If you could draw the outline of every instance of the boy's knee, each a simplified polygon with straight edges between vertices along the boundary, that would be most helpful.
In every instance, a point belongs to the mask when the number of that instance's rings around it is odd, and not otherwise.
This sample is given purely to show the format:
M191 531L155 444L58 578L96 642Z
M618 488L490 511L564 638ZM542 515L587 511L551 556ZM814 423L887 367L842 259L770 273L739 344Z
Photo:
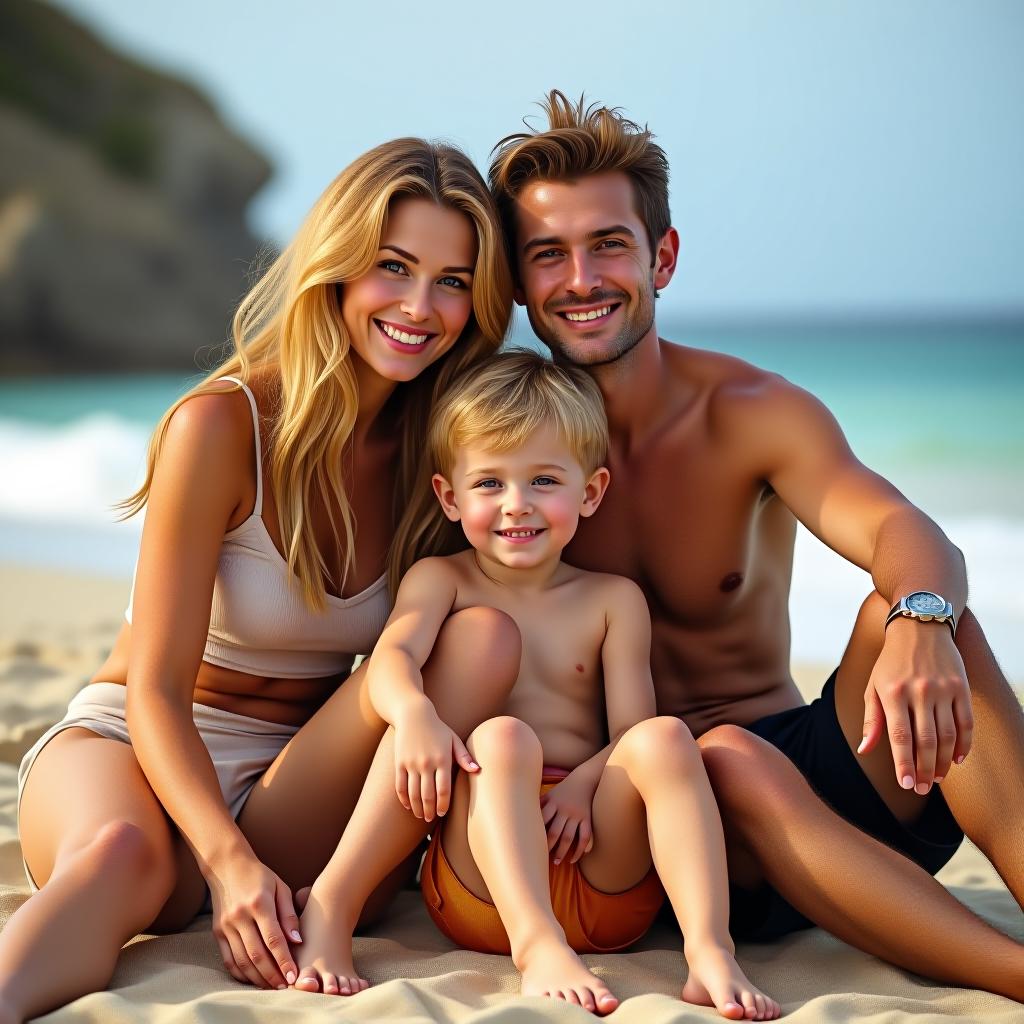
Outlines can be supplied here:
M542 763L543 753L540 741L531 727L519 719L509 716L500 716L487 720L475 728L467 742L467 747L484 768L488 762L513 762L525 765L532 761L538 764Z
M616 757L632 769L642 771L664 771L668 769L676 773L700 768L701 763L698 749L689 729L681 719L673 716L659 716L638 723L625 732L616 744Z

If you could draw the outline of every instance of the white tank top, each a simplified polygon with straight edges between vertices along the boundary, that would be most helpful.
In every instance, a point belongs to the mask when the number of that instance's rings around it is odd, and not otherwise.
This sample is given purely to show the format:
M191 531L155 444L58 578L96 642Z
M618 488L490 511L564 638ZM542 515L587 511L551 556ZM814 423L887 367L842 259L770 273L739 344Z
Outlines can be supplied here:
M246 521L224 535L215 579L209 628L203 660L212 664L268 678L309 678L348 673L355 655L369 653L380 636L391 608L384 575L360 593L346 599L327 594L324 612L311 611L304 603L298 581L272 542L263 520L262 451L257 406L251 390L235 377L223 377L239 385L249 400L253 419L256 461L256 493L254 510ZM134 579L131 599L124 617L131 624Z

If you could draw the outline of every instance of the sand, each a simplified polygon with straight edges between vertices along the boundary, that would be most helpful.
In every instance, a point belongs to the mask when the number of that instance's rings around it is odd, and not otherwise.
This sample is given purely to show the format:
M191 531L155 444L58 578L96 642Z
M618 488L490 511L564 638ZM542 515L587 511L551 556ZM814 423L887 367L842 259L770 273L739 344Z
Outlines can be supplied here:
M232 981L220 964L207 916L198 918L184 934L136 939L125 949L108 991L87 996L45 1018L49 1021L141 1022L328 1021L475 1022L584 1021L590 1018L579 1008L540 999L517 998L517 978L509 959L456 950L432 925L415 893L402 893L387 923L355 945L360 968L375 987L345 1002L307 993L257 991ZM66 702L97 668L118 628L129 586L125 580L84 578L58 572L0 565L0 926L27 897L15 824L16 772L21 755L47 726L61 717ZM913 1014L915 1021L1021 1022L1024 1008L1000 996L940 985L885 964L815 928L772 945L741 944L737 955L753 981L781 1000L788 1019L801 1022L894 1021ZM637 948L625 954L584 957L624 1001L611 1020L639 1024L721 1020L712 1011L683 1004L677 998L685 977L677 933L659 925ZM939 876L958 898L1001 929L1024 941L1024 916L980 851L967 843ZM808 696L820 685L830 666L795 666L798 683ZM913 928L913 907L893 908Z

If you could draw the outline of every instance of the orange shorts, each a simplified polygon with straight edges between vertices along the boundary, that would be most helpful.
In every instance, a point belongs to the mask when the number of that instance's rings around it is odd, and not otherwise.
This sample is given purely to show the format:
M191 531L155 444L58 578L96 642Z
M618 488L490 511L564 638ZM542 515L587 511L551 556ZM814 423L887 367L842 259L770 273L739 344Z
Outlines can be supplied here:
M584 876L578 864L564 860L558 866L549 861L549 876L552 907L572 949L581 953L601 953L621 950L636 942L648 931L664 900L664 892L654 868L633 888L621 893L605 893L593 887ZM421 886L428 912L441 932L462 948L488 953L510 955L510 946L506 931L493 904L480 898L465 887L452 868L443 849L444 822L432 835L421 869ZM545 767L541 790L542 794L558 783L567 773Z

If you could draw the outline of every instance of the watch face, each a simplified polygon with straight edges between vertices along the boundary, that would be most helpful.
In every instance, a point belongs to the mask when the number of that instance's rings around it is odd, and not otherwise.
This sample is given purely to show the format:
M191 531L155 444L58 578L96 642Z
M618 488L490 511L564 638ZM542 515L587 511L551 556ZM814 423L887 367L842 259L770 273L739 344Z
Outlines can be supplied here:
M907 607L913 612L920 614L936 615L941 613L945 610L946 602L937 595L930 592L915 592L908 596L906 600Z

